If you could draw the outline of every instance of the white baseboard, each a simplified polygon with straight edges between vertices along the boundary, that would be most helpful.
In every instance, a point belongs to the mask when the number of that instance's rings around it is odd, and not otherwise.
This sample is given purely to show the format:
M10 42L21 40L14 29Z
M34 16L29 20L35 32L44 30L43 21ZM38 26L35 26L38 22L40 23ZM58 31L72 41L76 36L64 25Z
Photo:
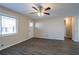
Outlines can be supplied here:
M12 46L20 43L27 40L32 39L30 38L26 39L25 39L21 41L17 42L15 42L15 43L10 45L4 46L1 48L0 49L1 50L5 49Z
M72 40L75 42L79 42L79 40Z
M55 39L51 38L41 37L34 37L37 38L41 38L45 39L56 40L64 40L64 38L62 39Z

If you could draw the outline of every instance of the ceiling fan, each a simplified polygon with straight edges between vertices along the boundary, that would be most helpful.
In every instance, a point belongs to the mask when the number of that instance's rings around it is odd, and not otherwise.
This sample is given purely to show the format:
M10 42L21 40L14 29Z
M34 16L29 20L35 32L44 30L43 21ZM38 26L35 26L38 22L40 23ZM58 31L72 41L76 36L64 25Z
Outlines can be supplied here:
M38 7L33 6L31 7L36 11L34 12L29 13L32 14L37 14L39 16L43 16L45 13L45 15L49 15L51 14L47 12L51 9L50 7L44 8L41 6L36 6Z

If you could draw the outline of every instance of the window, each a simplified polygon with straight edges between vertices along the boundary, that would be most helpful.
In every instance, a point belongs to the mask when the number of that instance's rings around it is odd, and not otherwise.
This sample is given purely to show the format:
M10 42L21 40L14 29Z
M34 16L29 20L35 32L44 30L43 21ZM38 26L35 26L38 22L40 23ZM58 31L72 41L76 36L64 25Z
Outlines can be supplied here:
M1 21L0 19L1 24L1 28L0 26L1 30L2 31L0 31L2 35L9 34L17 33L16 32L16 19L11 17L5 16L0 16Z

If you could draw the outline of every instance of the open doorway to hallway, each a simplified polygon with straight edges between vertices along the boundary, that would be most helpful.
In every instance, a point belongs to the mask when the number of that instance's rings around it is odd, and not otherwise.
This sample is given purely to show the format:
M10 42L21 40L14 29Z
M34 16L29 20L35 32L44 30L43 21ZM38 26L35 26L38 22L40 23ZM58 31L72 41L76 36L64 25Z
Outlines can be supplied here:
M65 38L68 39L72 40L72 33L73 21L73 17L71 16L67 16L69 17L66 17L64 21L65 27Z

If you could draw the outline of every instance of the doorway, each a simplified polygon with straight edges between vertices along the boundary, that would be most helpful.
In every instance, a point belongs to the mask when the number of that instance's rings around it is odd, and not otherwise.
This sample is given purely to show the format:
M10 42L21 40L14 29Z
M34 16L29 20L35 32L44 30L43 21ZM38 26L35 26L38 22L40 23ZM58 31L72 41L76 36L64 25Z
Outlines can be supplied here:
M69 17L66 17L64 21L65 27L65 38L70 39L72 39L72 26L73 22L72 24L73 18L72 16L67 16Z

